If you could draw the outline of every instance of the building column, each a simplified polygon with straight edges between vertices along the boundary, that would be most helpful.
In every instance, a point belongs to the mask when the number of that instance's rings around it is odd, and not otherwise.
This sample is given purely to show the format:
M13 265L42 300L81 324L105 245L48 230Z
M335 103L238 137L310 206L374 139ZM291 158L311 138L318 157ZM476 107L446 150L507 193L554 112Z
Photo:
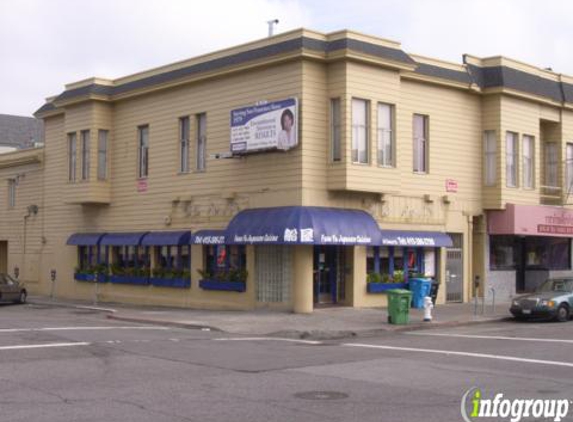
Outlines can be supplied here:
M313 245L298 245L294 247L294 271L293 300L293 311L296 313L312 313L314 308L313 301Z
M357 245L352 247L352 276L350 282L350 289L351 295L348 299L349 305L353 307L360 307L364 306L366 291L367 267L366 269L367 251L367 247Z

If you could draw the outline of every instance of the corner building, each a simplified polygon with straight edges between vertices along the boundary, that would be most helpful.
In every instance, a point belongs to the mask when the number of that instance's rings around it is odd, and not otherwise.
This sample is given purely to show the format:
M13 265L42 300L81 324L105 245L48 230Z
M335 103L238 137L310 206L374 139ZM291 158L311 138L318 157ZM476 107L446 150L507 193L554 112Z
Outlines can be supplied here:
M63 93L48 99L35 115L45 123L45 147L0 156L0 175L7 193L0 198L0 272L17 272L33 292L69 298L214 309L251 309L262 307L308 313L318 306L339 305L358 307L386 306L385 282L401 284L421 274L439 281L438 303L470 301L474 296L493 295L500 301L534 287L544 277L570 270L573 215L568 204L573 171L573 78L502 57L480 58L465 55L461 65L405 53L398 43L348 31L325 34L302 29L111 81L95 78L67 85Z

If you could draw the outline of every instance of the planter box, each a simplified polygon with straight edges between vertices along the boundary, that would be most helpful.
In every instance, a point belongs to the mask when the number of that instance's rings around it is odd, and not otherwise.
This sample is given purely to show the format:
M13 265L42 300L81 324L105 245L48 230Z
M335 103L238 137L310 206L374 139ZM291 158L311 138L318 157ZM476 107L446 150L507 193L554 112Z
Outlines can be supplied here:
M119 284L142 285L148 285L150 280L146 277L123 276L115 275L111 275L108 280L112 283Z
M91 282L95 281L95 274L88 274L76 273L75 275L74 273L74 278L76 281Z
M406 289L408 285L408 283L367 283L367 292L370 293L384 293L389 290L394 289Z
M200 288L207 290L227 291L246 292L246 282L217 281L219 280L200 280L199 283Z
M191 284L190 278L174 278L170 279L164 278L157 278L153 277L149 279L150 283L154 286L162 287L185 288L190 288Z
M84 282L95 282L95 274L87 274L75 273L73 278L77 281ZM98 282L100 283L104 283L108 281L108 276L106 275L99 275L98 278Z

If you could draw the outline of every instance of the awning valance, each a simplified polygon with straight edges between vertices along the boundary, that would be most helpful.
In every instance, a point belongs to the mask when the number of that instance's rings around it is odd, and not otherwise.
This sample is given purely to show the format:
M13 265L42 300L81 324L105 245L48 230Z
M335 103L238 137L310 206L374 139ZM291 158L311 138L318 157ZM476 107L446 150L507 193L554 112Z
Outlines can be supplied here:
M250 209L239 212L230 222L227 229L226 244L311 244L334 245L372 245L380 244L381 238L380 230L376 222L370 214L361 210L343 209L320 207L288 206L284 207Z
M135 233L108 233L104 235L99 245L116 246L136 246L141 244L142 238L149 232L139 232Z
M199 230L192 235L191 239L191 243L201 245L220 245L225 244L226 238L226 230Z
M144 236L141 242L141 245L146 246L165 246L188 245L191 237L191 231L166 231L164 232L150 232Z
M105 233L76 233L71 235L68 239L66 243L67 245L88 246L98 245Z
M452 239L447 234L439 232L421 231L409 231L387 230L381 230L382 239L380 244L383 246L393 246L416 247L451 247L453 244Z

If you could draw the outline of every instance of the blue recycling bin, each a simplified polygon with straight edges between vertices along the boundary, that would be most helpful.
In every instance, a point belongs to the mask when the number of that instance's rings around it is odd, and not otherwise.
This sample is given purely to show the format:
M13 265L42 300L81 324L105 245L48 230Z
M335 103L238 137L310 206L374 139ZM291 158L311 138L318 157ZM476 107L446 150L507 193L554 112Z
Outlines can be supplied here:
M432 283L431 279L415 278L409 280L409 288L412 292L412 308L421 309L424 307L424 298L430 295Z

